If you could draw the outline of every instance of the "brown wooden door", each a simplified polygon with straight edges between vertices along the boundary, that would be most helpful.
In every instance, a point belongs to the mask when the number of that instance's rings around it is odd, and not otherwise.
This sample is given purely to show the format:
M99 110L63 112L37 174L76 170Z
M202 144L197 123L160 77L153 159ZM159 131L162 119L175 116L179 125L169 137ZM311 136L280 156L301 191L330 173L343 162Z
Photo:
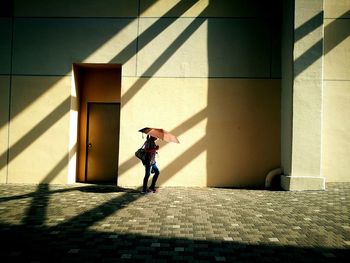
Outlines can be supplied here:
M117 183L118 166L119 144L120 111L120 103L89 103L88 106L87 145L86 179L85 182L105 183Z

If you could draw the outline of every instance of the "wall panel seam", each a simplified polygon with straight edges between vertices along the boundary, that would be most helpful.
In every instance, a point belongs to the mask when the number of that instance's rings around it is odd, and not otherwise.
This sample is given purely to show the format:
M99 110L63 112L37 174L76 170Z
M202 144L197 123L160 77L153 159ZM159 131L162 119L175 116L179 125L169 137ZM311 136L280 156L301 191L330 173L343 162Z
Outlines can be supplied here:
M220 19L241 20L273 20L276 18L272 17L218 17L212 16L208 17L204 16L184 16L186 17L179 16L181 17L175 16L170 16L162 17L164 16L156 17L157 16L151 17L145 17L139 16L131 17L133 16L127 17L92 17L94 16L88 17L75 17L71 16L67 17L43 16L42 17L34 16L17 16L13 18L16 19L68 19L77 19L82 20L87 19L85 20L92 19L99 19L103 20L110 19L116 20L127 19L127 20L140 18L138 19ZM335 19L350 19L350 18L333 18Z
M175 76L121 76L124 78L128 78L147 79L240 79L263 80L280 80L283 78L279 77L236 77L224 77L216 76L204 77L200 77L192 76L194 77L188 76L184 77L180 76L179 77Z
M171 79L275 79L277 80L282 78L280 77L271 77L269 76L265 77L251 76L253 77L241 76L207 76L203 77L199 76L185 76L187 77L181 76L146 76L126 75L121 76L124 78L150 78ZM12 77L69 77L73 76L71 74L61 75L53 75L33 74L11 74ZM7 74L0 74L0 76L10 76Z
M335 18L331 17L324 17L324 20L350 20L350 17L346 18L348 17L343 18L345 17L333 17Z
M323 81L328 82L349 82L350 80L350 79L323 79Z
M117 20L124 19L133 19L138 18L135 16L134 18L133 16L127 17L107 17L109 16L103 17L85 16L80 16L82 17L76 16L69 16L65 17L55 16L15 16L14 19L82 19L80 20L87 19L102 19L100 20L107 19L113 19Z

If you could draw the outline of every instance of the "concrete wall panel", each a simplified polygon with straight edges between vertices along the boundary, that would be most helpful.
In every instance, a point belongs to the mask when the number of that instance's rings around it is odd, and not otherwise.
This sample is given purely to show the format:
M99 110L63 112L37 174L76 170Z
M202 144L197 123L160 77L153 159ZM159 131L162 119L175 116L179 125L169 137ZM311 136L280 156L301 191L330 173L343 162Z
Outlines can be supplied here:
M12 84L11 122L10 131L9 171L8 178L9 183L67 183L68 150L69 130L70 90L71 82L69 77L13 77Z
M12 23L11 19L5 18L0 18L0 74L10 74L11 70L10 68L11 66L11 49L12 33L11 35L12 27Z
M138 0L119 1L111 0L73 0L75 1L67 0L52 0L48 1L42 0L33 0L29 1L23 0L14 0L14 12L15 16L38 17L136 17L138 10Z
M345 18L350 18L350 0L325 0L324 3L324 17L327 18L336 18L340 17Z
M138 75L149 77L151 76L168 77L248 77L270 77L270 38L267 21L258 19L221 19L185 18L177 20L170 18L160 20L149 18L140 20L140 32L138 62Z
M9 102L10 80L10 76L0 76L0 95L1 93L0 100L0 183L5 183L7 175L7 159L8 139L8 126Z
M322 24L323 0L314 1L300 0L294 1L286 1L284 12L285 19L284 24L283 52L284 60L283 66L285 70L283 78L283 111L282 115L284 119L282 123L284 125L282 138L283 148L283 163L284 175L281 180L283 189L288 190L324 189L324 179L321 175L321 148L322 102L323 44L323 29Z
M348 19L329 19L325 20L325 31L324 50L325 54L324 61L324 80L350 80L350 18Z
M323 124L322 133L323 131L323 147L322 151L323 157L323 164L322 166L323 174L328 182L349 182L350 158L350 124L349 120L350 112L350 81L324 81Z
M72 63L78 63L82 62L89 63L118 63L123 64L123 74L128 75L135 75L135 63L137 24L131 19L26 19L22 18L15 21L13 74L54 75L66 75L71 73L72 67Z
M349 142L350 126L348 121L350 113L350 21L350 0L344 0L340 1L332 0L326 0L324 3L325 7L324 32L324 77L323 100L322 151L322 173L327 182L349 182L350 178L348 175L350 159L350 146Z

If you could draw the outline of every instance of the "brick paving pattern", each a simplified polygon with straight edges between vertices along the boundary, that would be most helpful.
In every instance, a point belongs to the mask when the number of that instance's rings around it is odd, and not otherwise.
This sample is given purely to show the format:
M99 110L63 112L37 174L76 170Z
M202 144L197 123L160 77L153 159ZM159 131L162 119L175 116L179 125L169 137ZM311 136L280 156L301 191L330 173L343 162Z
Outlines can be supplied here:
M67 185L46 185L0 184L0 229L2 262L182 262L347 262L350 257L350 183L328 183L325 191L307 191L297 192L241 189L181 187L161 187L158 192L143 195L134 189L123 189L112 186L101 186L81 184Z

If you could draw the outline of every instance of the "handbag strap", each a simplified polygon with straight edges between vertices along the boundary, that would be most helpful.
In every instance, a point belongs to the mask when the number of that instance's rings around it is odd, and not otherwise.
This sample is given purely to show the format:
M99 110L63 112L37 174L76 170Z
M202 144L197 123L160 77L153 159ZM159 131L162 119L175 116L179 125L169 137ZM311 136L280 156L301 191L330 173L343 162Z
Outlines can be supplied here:
M144 148L147 141L145 141L141 147L140 148L140 149Z

